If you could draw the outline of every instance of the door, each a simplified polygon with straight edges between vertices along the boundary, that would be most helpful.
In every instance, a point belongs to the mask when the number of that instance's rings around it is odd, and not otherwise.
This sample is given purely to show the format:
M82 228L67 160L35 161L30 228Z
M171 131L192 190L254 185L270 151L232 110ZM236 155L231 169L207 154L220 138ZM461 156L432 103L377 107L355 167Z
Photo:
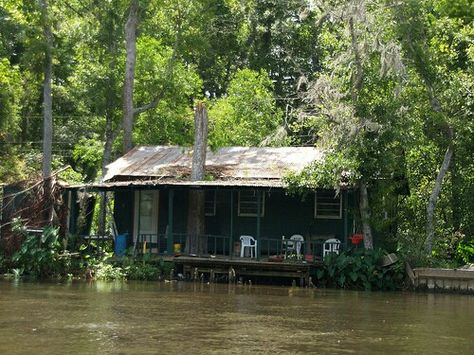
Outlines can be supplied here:
M148 245L148 248L151 248L151 252L158 252L158 238L157 234L158 230L158 221L159 191L153 190L135 191L135 207L134 230L134 249L138 247L143 248L143 242L146 241Z

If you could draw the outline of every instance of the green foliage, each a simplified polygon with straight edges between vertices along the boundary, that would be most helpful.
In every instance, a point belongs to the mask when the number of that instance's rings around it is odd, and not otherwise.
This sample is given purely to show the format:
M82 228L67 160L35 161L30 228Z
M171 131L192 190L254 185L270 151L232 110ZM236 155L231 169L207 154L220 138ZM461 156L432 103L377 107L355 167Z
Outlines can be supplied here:
M403 286L404 274L402 263L398 262L386 267L382 267L380 263L385 253L382 249L367 250L361 249L355 249L351 251L344 251L339 254L330 254L325 257L322 267L317 270L316 276L320 284L327 287L333 287L353 289L376 290L394 290L399 289Z
M148 264L141 265L132 265L128 268L127 272L127 276L129 280L157 280L161 277L161 272L159 268L155 266Z
M253 146L257 145L268 135L273 132L281 122L282 118L282 112L276 106L275 100L272 93L272 83L267 73L264 71L257 72L249 69L242 69L235 74L230 83L226 96L216 100L212 105L209 111L210 123L209 144L213 147L217 147L233 145L242 146Z
M23 92L21 84L21 75L18 67L11 66L7 58L0 58L0 133L0 139L5 139L4 135L7 134L11 136L15 134L18 130L20 103L21 97Z
M88 181L94 180L97 172L100 171L102 156L103 145L101 141L97 135L95 135L91 138L82 137L75 145L73 152L73 158L78 166L80 166L83 173Z
M342 187L349 187L354 186L356 182L360 177L358 166L358 162L345 156L340 152L330 152L324 155L324 159L319 160L314 162L304 169L301 173L297 174L291 172L286 175L285 180L291 191L295 192L299 191L302 192L307 189L326 188L339 190Z
M118 280L126 280L126 273L123 269L105 261L100 261L96 263L92 266L93 274L93 278L96 280L103 280L107 281Z
M471 242L460 242L457 247L456 252L456 254L457 258L465 264L474 263L474 241L469 241Z
M85 274L92 279L97 280L138 280L151 281L160 280L165 277L169 277L170 271L174 267L173 263L166 262L161 258L155 258L148 254L141 256L126 256L119 258L113 258L113 252L105 252L99 253L96 251L92 251L84 245L81 248L81 265L78 273Z
M7 271L6 269L7 261L5 257L1 254L0 255L0 274L1 274Z
M25 235L25 239L19 251L15 253L12 259L14 268L21 270L21 274L37 278L45 278L63 275L67 273L68 259L59 257L62 250L62 246L58 236L58 229L52 227L46 228L40 236L34 235L27 235L22 226L16 226L16 231Z
M191 144L193 133L193 103L209 95L210 132L209 141L213 148L226 145L257 145L277 130L287 134L289 145L314 145L328 150L325 160L311 165L299 175L289 175L287 181L295 191L318 187L331 188L354 184L361 177L368 181L375 239L386 238L389 229L391 240L408 259L423 263L460 260L457 236L463 234L469 238L474 235L474 82L473 3L468 0L407 0L390 7L384 2L351 1L199 0L140 0L142 8L138 33L134 105L139 108L158 98L158 106L135 117L134 141L139 144ZM52 28L54 33L53 68L54 151L56 168L69 164L82 175L67 171L61 175L72 182L94 179L100 169L106 135L114 137L112 159L121 153L122 89L125 63L124 26L129 2L122 0L98 1L50 2ZM3 0L0 9L0 182L9 182L36 176L41 168L42 113L42 89L44 54L44 40L38 2ZM444 153L449 142L448 127L453 128L455 153L450 170L445 178L435 213L436 234L435 255L420 255L425 236L426 206ZM354 24L363 76L355 91L358 67L349 29L349 18ZM407 179L411 194L399 196L396 185L399 178ZM431 104L437 101L443 109L435 113ZM387 219L387 200L393 207ZM380 187L379 180L392 187Z
M171 269L174 268L174 263L166 262L161 258L153 258L149 253L141 257L123 257L114 262L121 265L126 274L126 278L130 280L147 280L151 281L155 280L159 280L165 277L169 277Z

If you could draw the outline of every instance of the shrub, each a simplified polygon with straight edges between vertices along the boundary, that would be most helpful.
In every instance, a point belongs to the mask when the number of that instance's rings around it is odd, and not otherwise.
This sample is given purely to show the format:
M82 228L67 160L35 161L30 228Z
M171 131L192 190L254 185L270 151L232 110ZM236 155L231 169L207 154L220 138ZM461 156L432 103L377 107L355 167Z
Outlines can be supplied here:
M383 257L386 253L381 249L372 250L358 249L348 251L344 251L339 254L331 254L325 257L322 268L317 271L316 276L321 286L371 290L392 290L399 289L403 286L404 274L403 264L399 261L389 266L384 267L380 264Z
M471 242L460 242L457 247L456 252L456 258L461 262L465 264L474 263L474 241L469 241Z
M21 274L25 274L37 278L43 278L61 275L66 271L69 260L59 257L62 247L58 237L58 228L49 227L44 230L41 236L27 235L19 251L14 254L12 259L14 268L19 269Z

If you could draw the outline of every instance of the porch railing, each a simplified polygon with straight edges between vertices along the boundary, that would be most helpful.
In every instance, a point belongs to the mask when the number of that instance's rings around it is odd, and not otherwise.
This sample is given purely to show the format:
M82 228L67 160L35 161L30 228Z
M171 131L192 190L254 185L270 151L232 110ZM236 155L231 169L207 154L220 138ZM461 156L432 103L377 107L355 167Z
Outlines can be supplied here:
M283 257L286 256L287 259L293 259L298 260L296 252L288 252L285 254L285 246L282 239L272 238L260 238L260 254L261 258ZM310 262L319 262L323 260L324 256L324 245L327 241L324 239L317 239L315 240L305 239L304 243L301 245L300 256L299 260ZM334 246L339 245L339 252L340 252L346 249L346 244L341 242L342 243L329 243L329 245Z
M208 255L212 255L232 257L236 257L241 256L239 252L233 248L235 244L240 244L240 241L232 240L230 236L216 235L200 235L202 244L206 247L201 256ZM167 234L140 234L134 244L134 250L136 254L148 253L162 255L169 255L169 249ZM258 252L260 259L266 259L274 257L281 257L285 256L285 247L281 238L275 238L263 237L259 239ZM301 255L299 260L309 262L319 262L323 260L324 256L324 245L326 240L322 239L310 240L305 240L301 247ZM172 250L171 256L180 253L184 253L186 245L186 233L173 233ZM287 259L291 259L298 260L294 252L286 253ZM339 251L345 250L347 246L342 241L339 245ZM331 244L336 246L336 243Z
M165 234L139 234L135 243L134 241L134 251L139 254L146 253L165 255L169 254L168 247L168 236ZM206 250L203 251L203 255L215 255L230 256L232 251L232 242L230 236L214 235L203 235L199 237L202 244ZM184 252L186 245L186 234L182 233L173 233L172 237L173 239L171 244L173 245L172 251L172 255L179 253Z

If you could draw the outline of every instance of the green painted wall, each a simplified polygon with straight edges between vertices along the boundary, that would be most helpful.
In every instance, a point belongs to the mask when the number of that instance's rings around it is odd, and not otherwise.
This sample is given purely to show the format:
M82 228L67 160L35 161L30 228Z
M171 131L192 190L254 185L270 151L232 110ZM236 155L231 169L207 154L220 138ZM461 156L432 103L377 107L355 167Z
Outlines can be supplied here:
M119 235L120 234L128 233L127 245L131 245L132 241L133 224L133 220L134 196L134 190L116 190L114 194L115 198L114 205L114 215L115 221Z
M344 218L338 219L314 219L314 193L308 193L306 197L294 196L287 195L283 189L261 189L265 196L265 212L261 220L261 238L268 238L281 239L282 235L289 237L294 234L300 234L304 236L323 236L332 235L345 242L344 227ZM238 216L238 190L220 188L216 190L216 216L206 216L206 234L230 236L231 227L231 194L233 194L233 240L238 241L240 235L257 235L257 218ZM134 192L130 190L115 191L115 217L119 233L127 232L131 234L133 223ZM174 233L186 233L188 191L182 188L174 189L173 228ZM159 203L158 232L164 234L168 223L168 189L160 189ZM354 199L353 194L349 192L348 201L349 209L347 226L349 235L351 234L353 221L352 214ZM346 207L343 200L343 212Z

